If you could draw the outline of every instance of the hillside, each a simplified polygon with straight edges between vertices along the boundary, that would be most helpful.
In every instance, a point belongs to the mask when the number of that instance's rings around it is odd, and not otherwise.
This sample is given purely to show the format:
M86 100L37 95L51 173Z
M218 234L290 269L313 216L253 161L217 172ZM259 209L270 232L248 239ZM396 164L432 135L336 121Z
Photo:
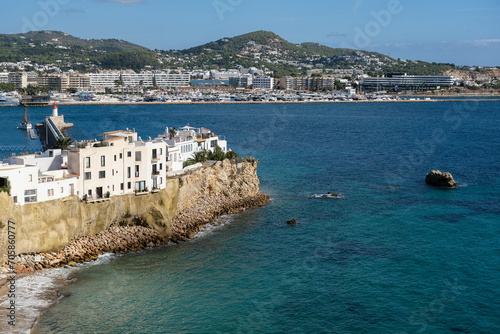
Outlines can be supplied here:
M95 66L106 69L118 68L123 69L129 68L139 70L145 66L149 65L153 66L157 64L155 53L147 48L121 40L113 39L105 39L99 40L78 38L62 32L54 31L34 31L26 33L10 35L0 34L0 62L19 62L28 59L35 63L42 64L61 63L62 67L78 69Z
M269 31L258 31L229 38L224 38L195 47L179 51L162 51L163 61L170 66L182 66L189 69L208 69L248 67L266 68L274 72L274 76L295 75L305 74L308 69L325 70L354 69L381 74L385 72L405 72L409 74L442 74L447 71L456 69L455 64L440 64L417 61L407 61L397 60L376 52L338 48L333 48L316 43L308 43L294 44Z
M141 46L126 41L114 39L83 39L58 31L35 31L22 34L0 35L0 62L21 62L27 60L32 61L25 66L25 70L34 70L33 66L42 65L53 65L43 69L58 68L64 71L71 69L86 72L91 72L103 69L132 69L136 71L147 69L183 68L187 70L235 69L252 67L262 69L276 77L291 75L303 75L312 71L319 71L325 73L342 73L343 69L364 73L376 74L405 72L411 74L439 75L446 72L461 70L453 64L441 64L416 61L395 59L376 52L338 48L333 48L316 43L308 43L294 44L269 31L257 31L229 38L224 38L198 46L183 50L153 51Z

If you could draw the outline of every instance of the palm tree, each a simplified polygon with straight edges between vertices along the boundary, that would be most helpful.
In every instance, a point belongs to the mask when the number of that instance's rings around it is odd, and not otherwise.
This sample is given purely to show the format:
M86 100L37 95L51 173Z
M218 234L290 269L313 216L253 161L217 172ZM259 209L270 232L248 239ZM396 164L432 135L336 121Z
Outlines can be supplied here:
M169 129L170 140L171 139L176 135L176 131L175 128L173 128Z
M60 139L59 137L54 145L55 150L56 149L67 150L67 149L72 143L72 139L69 137L61 137Z

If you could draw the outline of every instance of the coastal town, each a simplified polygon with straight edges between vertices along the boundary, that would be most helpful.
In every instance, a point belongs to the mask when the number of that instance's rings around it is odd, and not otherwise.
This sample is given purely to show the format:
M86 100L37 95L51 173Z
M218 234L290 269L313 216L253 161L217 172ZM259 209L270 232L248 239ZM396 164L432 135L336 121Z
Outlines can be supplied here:
M134 194L139 195L159 191L165 188L167 178L174 177L194 168L200 167L201 163L193 159L196 153L217 153L224 157L229 151L225 137L217 135L210 130L202 127L196 128L188 125L177 129L166 127L164 132L153 139L143 140L134 129L128 129L103 133L101 140L74 141L63 149L49 149L36 154L16 155L5 158L0 164L0 189L9 193L14 204L22 206L26 204L44 202L74 196L91 203L109 200L111 196ZM56 111L45 120L43 132L46 137L53 137L46 143L65 138L59 130L54 130L55 125L54 120L61 117Z
M316 102L366 100L399 100L425 94L433 96L461 94L472 97L483 96L498 96L498 90L485 88L475 81L461 81L452 76L434 76L395 74L382 77L371 77L366 74L356 74L355 79L341 78L333 76L312 76L275 78L268 76L261 76L255 67L243 71L209 72L210 80L191 80L195 73L185 73L178 71L133 73L133 71L118 71L88 74L42 74L26 72L11 72L0 73L0 82L15 88L20 91L26 89L38 92L31 94L26 102L20 93L15 90L10 92L0 92L0 106L33 105L47 105L55 102L64 104L121 103L198 103L247 102ZM344 71L343 77L353 75L352 71Z
M292 44L272 32L259 31L229 38L225 38L185 50L152 50L121 40L88 40L57 31L42 31L13 35L1 35L5 56L0 58L0 106L27 104L32 105L45 105L55 102L65 104L150 103L297 102L358 101L363 100L404 100L419 95L442 96L498 96L500 88L500 69L496 67L460 66L453 64L397 59L375 52L350 49L334 49L315 43ZM22 94L23 90L29 92L25 102ZM15 58L9 50L16 50ZM39 55L32 55L35 50Z

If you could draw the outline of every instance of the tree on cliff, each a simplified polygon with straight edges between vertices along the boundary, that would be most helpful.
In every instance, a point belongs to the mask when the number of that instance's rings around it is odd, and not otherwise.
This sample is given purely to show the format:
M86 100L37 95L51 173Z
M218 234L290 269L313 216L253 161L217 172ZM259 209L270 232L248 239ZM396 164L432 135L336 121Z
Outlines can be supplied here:
M73 140L69 137L65 137L61 138L58 138L54 146L55 149L67 150L67 148L71 145L72 141Z

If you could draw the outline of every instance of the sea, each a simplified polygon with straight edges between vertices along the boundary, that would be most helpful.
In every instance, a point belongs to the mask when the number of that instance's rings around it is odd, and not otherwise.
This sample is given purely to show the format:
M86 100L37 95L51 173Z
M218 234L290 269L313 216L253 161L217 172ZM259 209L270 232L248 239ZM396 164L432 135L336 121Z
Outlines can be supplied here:
M75 126L68 133L74 139L98 139L102 132L128 128L135 129L144 141L164 132L165 127L203 126L226 137L229 147L242 156L253 156L260 161L258 171L262 190L271 196L271 202L265 206L222 217L187 242L149 249L124 255L108 254L76 268L47 271L18 279L20 312L28 314L14 331L29 332L34 321L33 333L424 333L500 333L500 101L441 101L413 103L378 102L364 103L182 105L60 106L59 113ZM22 108L0 108L1 126L0 145L31 145L31 140L21 131L15 129L23 112ZM432 170L450 172L459 186L455 189L436 188L425 184L425 175ZM51 112L48 108L30 108L31 121L40 121ZM340 198L314 198L329 192L340 194ZM296 219L300 224L290 226L286 221Z

